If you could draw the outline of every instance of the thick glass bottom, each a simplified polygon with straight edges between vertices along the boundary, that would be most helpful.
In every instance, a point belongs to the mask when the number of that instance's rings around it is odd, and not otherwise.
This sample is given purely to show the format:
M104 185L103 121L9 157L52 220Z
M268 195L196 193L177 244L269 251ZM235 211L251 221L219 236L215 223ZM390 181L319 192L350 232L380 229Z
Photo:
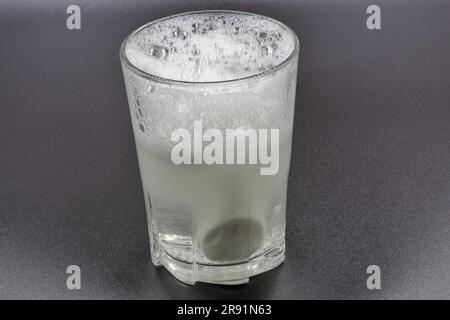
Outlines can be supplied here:
M167 252L161 244L154 238L150 231L151 243L151 253L152 261L155 266L161 266L168 270L174 277L182 282L193 285L197 282L211 283L225 285L237 285L247 283L251 277L265 272L274 269L284 261L284 239L279 241L279 245L264 249L244 262L229 264L208 264L190 261L174 257Z

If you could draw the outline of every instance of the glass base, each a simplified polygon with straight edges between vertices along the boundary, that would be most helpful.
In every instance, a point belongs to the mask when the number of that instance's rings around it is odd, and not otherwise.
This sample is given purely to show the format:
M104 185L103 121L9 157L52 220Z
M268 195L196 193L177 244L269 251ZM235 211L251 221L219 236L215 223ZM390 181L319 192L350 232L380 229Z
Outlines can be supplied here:
M275 268L284 261L284 240L282 245L268 249L258 255L243 263L220 265L216 265L187 262L176 258L170 255L159 245L157 241L151 241L152 245L151 252L152 261L155 266L162 266L166 269L177 279L184 283L192 285L197 282L201 282L225 285L237 285L249 282L250 277L266 272Z

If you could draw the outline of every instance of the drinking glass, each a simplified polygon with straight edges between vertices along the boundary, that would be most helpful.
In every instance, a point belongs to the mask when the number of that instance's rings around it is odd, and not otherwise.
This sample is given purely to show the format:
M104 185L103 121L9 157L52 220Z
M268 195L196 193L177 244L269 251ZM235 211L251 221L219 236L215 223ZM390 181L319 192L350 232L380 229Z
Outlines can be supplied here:
M197 281L222 284L239 284L247 282L250 277L274 268L283 262L285 250L285 223L287 184L290 161L299 46L297 37L293 31L282 23L267 17L243 12L214 10L184 13L148 23L130 34L121 45L120 54L135 140L146 208L152 261L155 266L163 265L175 278L192 285ZM223 134L223 146L226 142L227 130L240 130L245 133L249 128L260 134L270 131L277 141L266 148L267 154L277 152L278 157L274 172L263 174L261 169L268 166L262 160L232 163L208 163L195 161L195 157L205 151L208 140L204 135L209 128L217 135ZM226 46L217 50L225 59L214 62L199 59L192 71L181 76L167 63L171 55L184 48L172 48L171 41L189 43L189 55L196 56L194 38L204 33L212 36L223 23L244 24L233 28L233 33L246 32L238 42L252 50L256 64L270 54L276 63L247 69L241 58L248 52L231 53ZM173 156L174 147L179 140L174 141L174 132L182 127L192 134L192 140L198 138L200 126L204 146L186 157L192 162L175 163ZM167 46L152 44L148 35L165 28L174 28L170 35L162 34L161 39ZM247 135L245 159L250 159L250 150L264 150L261 140L251 140ZM201 68L205 61L207 70L212 63L219 63L222 68L218 75L208 76ZM142 55L136 58L127 50L137 43L141 45ZM176 26L178 21L194 22L190 28ZM258 21L251 27L245 28L246 21ZM171 77L163 74L170 71L177 76ZM189 64L187 56L178 55ZM158 72L151 72L146 66L152 68ZM227 149L223 154L233 153Z

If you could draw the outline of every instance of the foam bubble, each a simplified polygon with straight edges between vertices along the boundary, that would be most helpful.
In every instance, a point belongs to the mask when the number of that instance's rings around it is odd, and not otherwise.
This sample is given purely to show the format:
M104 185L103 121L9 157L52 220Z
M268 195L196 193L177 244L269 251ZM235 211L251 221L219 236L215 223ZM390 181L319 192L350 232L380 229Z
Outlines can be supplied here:
M155 22L142 29L129 38L125 46L125 54L131 64L144 72L164 78L181 81L194 81L198 82L223 81L246 77L260 73L281 63L288 58L294 49L295 43L293 36L285 27L270 19L261 16L230 12L199 12L194 14L179 15Z

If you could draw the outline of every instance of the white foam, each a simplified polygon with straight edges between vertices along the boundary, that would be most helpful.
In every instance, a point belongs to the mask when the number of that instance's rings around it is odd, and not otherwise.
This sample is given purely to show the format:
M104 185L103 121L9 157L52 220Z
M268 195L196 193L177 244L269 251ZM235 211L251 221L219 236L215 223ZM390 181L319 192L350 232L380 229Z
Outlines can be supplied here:
M147 73L168 79L183 81L195 81L199 82L222 81L251 76L272 68L287 59L294 49L295 41L292 34L281 25L272 20L259 16L228 12L202 12L198 13L176 16L150 24L132 36L127 42L125 48L125 53L130 63Z

